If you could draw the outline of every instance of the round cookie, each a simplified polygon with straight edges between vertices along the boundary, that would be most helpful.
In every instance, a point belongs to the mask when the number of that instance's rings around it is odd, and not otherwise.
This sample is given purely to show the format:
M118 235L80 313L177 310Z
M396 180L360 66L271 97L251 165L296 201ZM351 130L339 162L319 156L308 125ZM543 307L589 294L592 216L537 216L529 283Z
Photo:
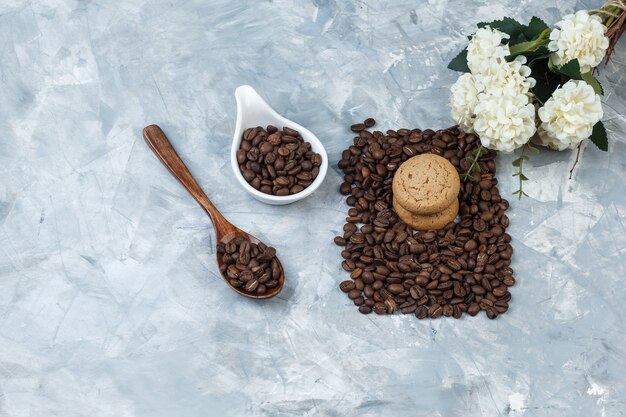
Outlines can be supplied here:
M422 154L413 157L401 164L394 176L392 187L393 194L399 205L408 211L416 214L427 215L436 214L447 208L457 199L460 188L460 179L456 168L446 159L434 154Z
M459 207L459 203L457 198L455 198L450 206L445 208L442 212L429 215L421 215L410 212L400 205L394 195L393 200L393 205L396 212L401 220L408 225L417 230L436 230L444 227L455 219L458 213Z

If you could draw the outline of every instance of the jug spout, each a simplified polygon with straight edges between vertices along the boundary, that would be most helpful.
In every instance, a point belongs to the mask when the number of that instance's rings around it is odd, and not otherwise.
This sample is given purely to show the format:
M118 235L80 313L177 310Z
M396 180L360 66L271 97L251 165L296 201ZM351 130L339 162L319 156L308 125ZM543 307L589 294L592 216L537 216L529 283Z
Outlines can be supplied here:
M265 122L270 121L278 122L281 118L265 101L256 91L254 88L248 85L244 85L237 88L235 92L235 96L237 104L237 120L239 125L243 127L252 127L261 125Z
M235 95L237 102L247 106L246 107L258 105L261 101L263 105L267 105L254 88L249 85L243 85L238 87L235 91Z

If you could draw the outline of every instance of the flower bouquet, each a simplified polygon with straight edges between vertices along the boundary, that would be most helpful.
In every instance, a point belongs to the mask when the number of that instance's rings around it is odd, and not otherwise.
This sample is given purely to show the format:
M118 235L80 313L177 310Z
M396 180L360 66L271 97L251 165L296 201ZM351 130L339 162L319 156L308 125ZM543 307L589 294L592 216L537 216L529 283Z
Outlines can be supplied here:
M601 150L608 151L607 133L602 123L603 111L600 97L603 93L602 87L594 75L594 71L604 58L610 56L616 43L626 27L626 5L623 0L610 0L600 10L582 11L566 16L552 28L535 16L525 25L509 17L488 23L480 23L476 32L470 37L468 45L447 67L463 73L451 88L451 115L464 131L478 135L482 145L476 150L473 161L468 161L469 169L462 176L464 180L472 178L478 166L477 162L485 148L508 152L521 148L521 154L513 161L521 187L513 193L520 198L525 194L522 183L528 179L523 172L523 163L529 159L527 151L539 152L535 144L559 151L578 147L578 153L583 140L589 139Z

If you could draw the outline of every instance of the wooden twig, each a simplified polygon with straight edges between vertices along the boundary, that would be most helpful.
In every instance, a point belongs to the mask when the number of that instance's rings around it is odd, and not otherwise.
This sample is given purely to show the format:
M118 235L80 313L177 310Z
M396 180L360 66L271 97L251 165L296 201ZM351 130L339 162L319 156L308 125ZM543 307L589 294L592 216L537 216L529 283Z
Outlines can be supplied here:
M579 157L580 155L581 149L583 142L580 142L577 148L576 158L575 159L574 163L569 172L569 181L570 179L571 181L573 172L576 166L579 161Z

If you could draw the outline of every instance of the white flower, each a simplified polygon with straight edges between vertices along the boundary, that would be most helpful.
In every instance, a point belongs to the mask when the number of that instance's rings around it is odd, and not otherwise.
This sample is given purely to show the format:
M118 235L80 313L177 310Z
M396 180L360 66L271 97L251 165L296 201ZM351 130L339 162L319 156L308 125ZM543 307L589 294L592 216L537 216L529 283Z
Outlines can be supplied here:
M510 152L526 143L535 134L535 109L531 102L532 96L531 88L535 86L535 81L531 76L531 69L526 65L526 57L520 56L511 62L505 60L510 53L508 45L503 45L502 41L509 38L508 34L486 27L478 30L469 42L467 59L471 74L463 74L451 88L451 115L463 129L469 132L475 132L480 138L484 147L506 152Z
M469 42L467 50L467 58L468 66L473 74L478 74L489 67L491 61L502 59L510 54L508 45L502 45L502 41L509 38L509 35L487 26L477 30Z
M526 57L522 56L517 56L513 62L508 62L503 59L497 60L493 60L486 65L483 72L476 76L476 80L477 88L493 96L515 96L520 94L527 95L531 94L530 89L535 86L536 82L534 78L530 77L531 71L529 67L525 65L526 61Z
M521 94L514 96L491 96L481 93L479 97L479 102L475 109L476 119L474 126L475 133L479 135L482 145L490 149L506 152L510 152L524 145L535 132L535 108L530 102L528 96Z
M552 149L563 150L568 148L573 149L583 140L592 135L593 127L603 116L603 111L600 98L589 84L583 81L570 80L555 91L550 99L537 111L541 122L539 133L539 143Z
M526 57L518 57L512 62L508 62L504 59L493 60L484 68L485 72L477 75L469 74L463 74L451 88L451 112L452 116L466 132L474 132L480 136L481 142L485 147L506 152L510 152L526 143L535 132L535 109L531 103L532 95L530 90L535 84L535 80L530 77L530 70L526 65Z
M604 57L609 44L609 40L605 35L607 29L598 16L590 16L586 11L582 10L573 15L564 16L563 20L556 24L557 29L552 30L548 47L553 53L550 58L552 63L557 66L562 65L574 59L578 59L582 73L589 72L601 62Z
M473 132L472 126L475 118L474 109L478 102L478 91L475 84L475 78L471 73L467 73L460 76L456 83L451 86L451 114L453 119L460 125L462 129L469 133Z

